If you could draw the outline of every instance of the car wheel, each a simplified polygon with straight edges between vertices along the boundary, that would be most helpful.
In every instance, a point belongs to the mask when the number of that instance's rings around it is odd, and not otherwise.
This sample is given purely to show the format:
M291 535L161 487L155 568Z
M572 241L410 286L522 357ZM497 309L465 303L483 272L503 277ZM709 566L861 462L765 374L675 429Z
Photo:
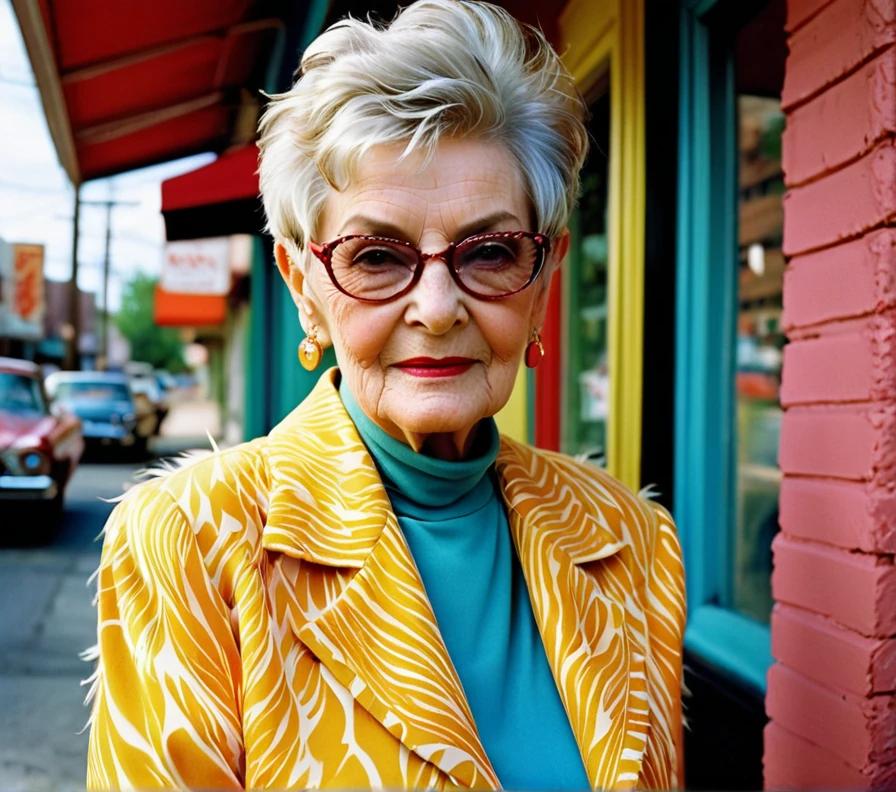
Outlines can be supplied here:
M148 455L149 438L144 436L138 436L135 441L134 445L131 448L131 452L132 456L135 461L142 461L146 459Z
M61 525L64 512L64 493L60 490L55 497L40 504L39 519L32 533L34 538L38 543L45 544L51 542L56 536Z

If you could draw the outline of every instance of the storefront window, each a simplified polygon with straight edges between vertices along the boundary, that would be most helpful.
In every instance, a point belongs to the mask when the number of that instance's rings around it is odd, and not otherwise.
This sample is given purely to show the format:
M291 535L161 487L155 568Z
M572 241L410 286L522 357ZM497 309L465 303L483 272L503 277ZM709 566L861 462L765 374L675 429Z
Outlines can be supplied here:
M738 299L736 361L737 497L731 595L730 607L761 622L768 623L772 604L770 581L772 563L771 542L778 529L778 500L781 476L776 460L782 415L779 396L784 338L781 323L784 259L781 251L783 223L782 198L784 190L781 162L781 138L784 122L779 100L740 93L737 101L739 137L739 228Z
M568 267L564 276L565 290L564 314L567 318L566 336L563 449L567 453L581 455L602 464L606 453L606 429L609 398L609 375L607 359L608 229L607 220L609 164L609 126L610 98L607 90L591 106L590 132L591 150L582 173L582 190L578 207L571 219L570 228L572 237Z

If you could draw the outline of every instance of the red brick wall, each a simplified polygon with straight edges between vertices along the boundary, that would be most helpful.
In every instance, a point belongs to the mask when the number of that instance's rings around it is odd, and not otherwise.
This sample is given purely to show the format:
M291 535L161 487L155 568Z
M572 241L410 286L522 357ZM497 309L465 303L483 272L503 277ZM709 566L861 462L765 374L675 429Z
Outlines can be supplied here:
M787 29L790 47L782 100L787 119L783 153L786 180L784 245L789 261L784 283L784 322L790 342L785 351L781 396L784 409L779 462L784 474L780 507L781 532L774 544L772 647L776 662L768 677L765 782L769 789L896 788L896 368L896 0L789 0Z

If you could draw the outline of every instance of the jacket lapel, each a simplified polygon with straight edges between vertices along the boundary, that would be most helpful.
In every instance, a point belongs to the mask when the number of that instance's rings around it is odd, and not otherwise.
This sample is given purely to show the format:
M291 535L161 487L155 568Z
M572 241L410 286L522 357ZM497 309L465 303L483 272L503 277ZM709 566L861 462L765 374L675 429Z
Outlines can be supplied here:
M505 439L497 463L512 533L528 587L535 617L551 669L575 736L592 786L604 789L632 788L637 784L647 738L648 714L645 670L644 617L633 603L642 599L631 596L644 582L632 574L627 521L645 518L633 512L619 486L608 477L595 487L596 477L584 477L580 468L562 456L533 451Z
M377 472L338 396L334 369L323 376L312 394L270 434L268 446L271 496L262 545L265 550L282 553L288 560L283 566L293 585L287 587L289 621L294 633L358 702L407 748L438 767L457 784L473 788L496 789L499 782L480 742L464 692L443 642L421 580ZM312 562L314 571L301 576L301 562Z

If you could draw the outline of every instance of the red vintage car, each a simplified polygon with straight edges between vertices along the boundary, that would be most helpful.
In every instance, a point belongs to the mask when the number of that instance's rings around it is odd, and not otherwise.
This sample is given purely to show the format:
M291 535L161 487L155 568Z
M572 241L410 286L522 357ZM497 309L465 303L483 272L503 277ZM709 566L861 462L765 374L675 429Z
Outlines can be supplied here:
M38 528L51 529L62 512L65 489L85 449L80 420L67 412L49 408L39 367L28 361L0 357L0 501L7 503L11 501L27 502L43 511L40 522L35 524Z

